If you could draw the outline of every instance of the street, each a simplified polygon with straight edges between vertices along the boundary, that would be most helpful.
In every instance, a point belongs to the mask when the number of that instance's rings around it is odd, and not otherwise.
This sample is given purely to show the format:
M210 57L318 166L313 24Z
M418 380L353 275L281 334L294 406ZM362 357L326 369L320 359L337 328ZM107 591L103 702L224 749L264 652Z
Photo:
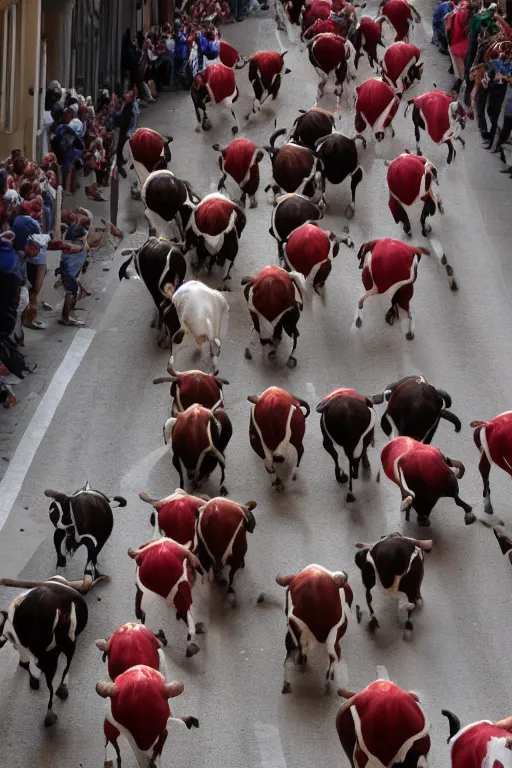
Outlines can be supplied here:
M458 435L448 422L441 422L433 443L466 467L459 494L482 517L482 486L470 421L492 417L512 407L510 217L510 179L498 173L500 162L484 150L474 124L468 124L454 164L446 166L447 151L422 134L423 153L437 166L445 213L429 220L454 269L459 291L453 292L433 253L421 259L412 305L416 338L406 341L407 322L384 323L389 301L374 296L366 302L362 329L353 329L357 301L364 293L356 255L361 243L380 237L406 238L388 210L385 161L415 146L413 124L402 103L393 124L397 135L376 147L371 139L352 221L343 216L351 195L349 182L327 189L329 208L321 226L341 234L348 223L355 249L341 245L326 286L326 305L316 296L300 317L296 370L285 367L291 341L285 336L275 362L257 345L251 361L243 357L253 329L239 280L278 260L276 241L268 234L271 212L263 191L272 176L268 155L262 162L258 207L250 211L232 272L229 329L220 357L220 374L231 382L223 391L234 434L227 450L226 485L233 501L256 500L256 529L248 539L247 567L236 575L237 608L225 604L221 587L198 580L193 591L196 620L207 624L198 655L185 659L186 627L172 612L147 614L150 628L163 627L169 641L165 654L170 677L184 681L185 693L170 703L173 714L198 716L200 730L170 729L161 765L187 768L337 768L348 765L334 729L340 684L360 691L385 670L395 683L418 694L431 725L430 766L449 767L448 727L440 709L454 710L464 725L482 719L497 720L512 713L507 649L510 645L510 563L501 554L492 532L479 523L465 527L463 511L447 498L438 502L427 530L403 519L399 490L383 475L375 482L386 437L377 424L375 448L370 449L371 477L354 482L355 503L345 505L346 487L336 484L332 459L323 448L316 404L336 387L350 387L370 396L406 374L419 373L453 397L452 409L464 425ZM56 412L48 425L44 415L26 440L41 440L14 499L0 537L0 576L45 579L56 573L52 530L44 490L49 487L71 493L88 482L103 493L127 497L128 507L115 510L115 530L100 557L99 568L111 578L88 595L89 623L78 641L69 681L69 700L54 704L59 720L53 729L43 729L48 689L33 692L10 644L1 650L0 707L2 764L9 768L100 768L104 761L103 700L95 693L95 682L109 678L94 640L107 637L121 624L134 619L135 567L126 550L151 540L150 507L137 498L141 490L158 499L170 494L180 483L162 439L162 426L169 414L168 385L153 386L152 379L165 375L168 353L157 347L151 298L140 280L117 282L121 247L109 278L104 312L76 334L59 377L71 377L60 401L48 399L47 408ZM364 618L358 626L354 605L331 694L324 694L325 657L312 658L307 672L291 671L292 694L281 695L285 640L284 590L275 583L276 574L295 573L313 562L332 570L345 570ZM398 530L409 536L434 539L433 551L425 557L424 606L414 614L414 639L404 643L396 601L374 589L374 607L381 626L373 636L367 630L369 616L353 546ZM249 443L249 396L273 385L281 386L309 402L304 455L297 480L279 495ZM191 97L182 92L162 95L156 105L142 113L142 123L173 137L171 170L203 196L216 189L220 174L214 143L231 141L231 116L225 111L208 108L213 130L197 135ZM246 69L236 73L241 95L235 106L242 134L263 147L276 126L290 128L297 114L315 102L317 76L306 55L285 40L289 69L279 96L246 125L252 94ZM272 10L220 30L243 56L260 49L280 50ZM424 51L425 70L418 92L451 86L448 63L429 42L430 2L416 3L425 21L415 27L412 41ZM496 516L510 524L509 478L494 467L490 478ZM211 370L206 347L200 354L184 348L175 353L175 368ZM82 547L62 573L69 579L81 579L86 555ZM344 94L339 129L353 136L354 110ZM142 244L145 230L142 203L128 203L138 217L135 239ZM200 491L216 496L220 475L218 469ZM122 740L123 767L135 768L135 758ZM414 220L412 244L430 247ZM6 609L16 590L0 589L0 608ZM373 75L365 57L360 64L357 83ZM222 269L202 278L213 287L221 285ZM331 85L320 105L335 109ZM373 0L363 13L375 17L378 4ZM15 561L20 567L6 573L2 563ZM128 196L129 184L123 183L120 200Z

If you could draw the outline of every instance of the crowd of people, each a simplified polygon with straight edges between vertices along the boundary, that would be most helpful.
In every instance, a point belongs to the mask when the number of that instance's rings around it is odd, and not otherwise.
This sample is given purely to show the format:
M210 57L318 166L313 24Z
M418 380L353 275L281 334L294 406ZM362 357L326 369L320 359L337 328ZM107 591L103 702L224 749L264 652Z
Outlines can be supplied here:
M442 53L449 55L451 61L450 72L456 76L454 88L464 100L467 106L471 106L476 117L478 128L487 149L497 154L507 166L502 172L508 173L512 179L512 164L508 164L505 149L510 143L512 128L512 1L508 0L503 9L493 2L470 2L463 0L457 4L451 0L439 0L433 15L433 41ZM503 117L500 131L498 129L503 111Z

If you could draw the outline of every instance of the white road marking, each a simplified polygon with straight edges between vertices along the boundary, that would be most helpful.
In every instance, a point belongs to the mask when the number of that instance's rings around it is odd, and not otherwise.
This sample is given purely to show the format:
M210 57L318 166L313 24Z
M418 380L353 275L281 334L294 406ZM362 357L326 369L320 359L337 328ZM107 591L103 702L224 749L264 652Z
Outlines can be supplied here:
M383 680L391 681L389 674L386 667L382 665L377 665L376 670L377 668L377 678Z
M254 725L257 740L261 756L261 768L287 768L287 766L283 752L278 728L270 724L256 721Z
M62 362L53 377L17 448L6 472L0 484L0 530L2 529L21 489L25 478L41 442L52 420L67 387L88 349L96 333L95 329L80 329L76 334Z

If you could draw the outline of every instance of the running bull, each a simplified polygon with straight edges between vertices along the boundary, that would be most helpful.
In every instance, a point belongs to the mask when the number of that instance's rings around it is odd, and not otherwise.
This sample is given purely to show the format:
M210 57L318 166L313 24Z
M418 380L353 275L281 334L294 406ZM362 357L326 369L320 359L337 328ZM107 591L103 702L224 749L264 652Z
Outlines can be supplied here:
M301 273L305 278L307 295L311 296L312 290L325 300L325 283L332 269L332 259L338 255L340 242L346 243L349 247L353 247L353 241L348 237L339 238L333 231L326 231L312 223L306 223L294 231L287 240L284 247L285 263L289 270Z
M439 196L434 193L433 184L437 182L437 168L426 158L406 152L397 157L389 164L387 174L387 181L389 192L388 206L396 223L402 223L405 234L411 237L412 231L409 216L411 209L416 213L416 208L421 207L420 220L422 235L426 237L431 233L431 226L426 223L427 217L435 215L436 206L440 213L444 213L442 202Z
M315 150L316 142L320 139L327 136L333 132L335 128L335 124L334 115L326 110L315 106L307 110L300 110L300 116L295 119L290 136L291 140L307 147L312 150Z
M173 141L172 137L163 137L155 131L149 128L143 127L136 130L129 140L129 144L133 165L141 186L143 185L149 174L156 170L167 169L168 165L171 161L171 153L168 145Z
M281 135L286 134L286 129L275 130L270 139L270 145L265 147L270 156L272 164L272 174L274 183L266 186L265 192L272 190L274 198L272 202L276 203L276 198L283 190L287 193L299 193L315 202L320 203L322 198L322 178L320 162L311 149L296 143L290 140L280 147L275 147L275 140Z
M172 452L172 462L179 476L181 488L184 488L184 468L194 490L202 482L208 478L219 464L221 472L220 489L221 495L227 495L227 490L224 484L225 476L225 457L224 453L232 435L232 427L230 419L224 409L220 408L213 410L208 409L196 404L174 417L169 418L164 425L164 437L165 443L171 442Z
M370 469L370 464L367 453L369 446L374 444L374 428L376 420L376 414L371 400L352 389L338 388L325 397L317 406L316 411L321 414L320 426L323 438L323 447L333 459L335 464L335 476L338 483L348 483L346 498L347 503L355 501L352 485L354 479L358 478L360 461L366 471ZM338 455L335 444L343 448L349 464L349 475L340 469Z
M233 109L233 103L237 101L239 94L233 69L219 62L208 66L194 78L190 91L197 120L196 132L200 132L201 128L206 131L210 130L212 126L207 116L206 109L207 104L221 105L231 112L234 122L231 133L236 134L239 129L236 115ZM202 112L202 120L199 113Z
M311 564L296 574L276 576L276 583L286 588L286 604L287 630L285 643L286 651L282 694L291 692L291 687L288 677L287 662L293 654L295 664L299 664L305 669L309 652L318 644L325 647L329 660L326 677L328 691L330 681L334 680L334 663L341 660L341 650L340 641L346 631L348 624L348 612L353 600L353 596L346 573L342 571L332 572L319 565Z
M383 20L389 24L395 36L395 42L402 41L408 42L410 30L413 22L420 23L421 17L417 10L405 0L385 0L380 7L380 16L379 20Z
M150 768L160 765L162 751L168 736L167 726L170 721L179 722L188 728L199 727L199 721L194 716L173 717L167 700L180 695L184 689L183 683L176 681L166 683L165 677L158 671L142 663L127 670L117 677L114 682L98 682L95 691L103 698L107 699L105 731L108 739L109 734L124 735L131 747L140 768ZM121 766L119 751L118 768Z
M195 572L204 573L196 556L185 547L171 539L164 537L155 541L151 541L137 548L128 549L128 556L136 561L136 577L135 616L144 625L146 621L145 609L152 596L158 596L175 609L177 620L183 620L187 625L188 630L186 656L190 657L200 651L196 641L196 634L204 633L203 623L195 624L192 612L192 594L191 589L195 581ZM158 634L165 646L167 641L161 629Z
M172 357L167 364L168 377L161 377L154 379L153 384L166 383L171 383L170 394L172 402L171 415L175 416L196 403L212 410L218 407L224 408L223 391L223 386L230 383L225 379L219 376L217 371L210 375L199 370L190 370L182 372L178 372L174 369Z
M263 460L267 473L277 475L272 484L279 491L284 490L283 476L286 480L292 473L292 480L296 479L297 472L304 452L303 442L305 431L305 421L310 412L309 405L303 400L292 395L285 390L273 385L258 396L252 395L247 398L252 405L249 429L249 436L252 449Z
M367 54L370 65L373 69L378 63L378 59L377 46L386 47L382 37L382 24L380 20L375 20L369 17L363 17L360 21L355 32L353 44L356 51L355 62L355 68L358 69L359 60L363 56L363 52Z
M460 135L465 126L466 118L469 114L457 100L455 95L438 90L433 90L409 100L406 104L413 105L412 117L415 133L417 154L421 154L420 145L420 129L426 130L432 140L437 144L446 144L448 148L448 154L447 163L450 164L455 159L456 153L454 146L454 140L459 141L464 149L465 142Z
M271 349L268 355L270 359L275 359L277 348L281 341L283 331L293 339L292 349L287 361L288 368L294 368L298 364L294 355L299 335L297 326L303 306L306 284L303 276L296 272L289 273L279 267L270 265L264 268L254 277L243 277L241 283L244 287L244 295L247 302L254 328L258 334L262 345L270 345ZM245 353L246 359L252 359L252 352L246 346Z
M53 538L57 556L57 568L66 567L66 554L72 556L81 545L87 549L87 561L85 566L83 584L87 586L101 576L97 566L97 558L112 533L114 520L109 500L103 493L91 489L89 482L83 487L71 495L50 489L45 490L45 496L52 499L49 509L50 519L56 530ZM125 507L127 503L125 498L116 495L113 500L118 503L118 507Z
M420 81L423 73L423 63L419 63L421 55L421 50L411 43L401 42L394 42L385 52L382 65L382 78L386 82L394 89L395 93L402 95L412 86L415 81Z
M361 571L362 581L366 591L366 599L371 617L369 627L373 630L380 626L372 606L372 590L377 582L385 595L399 594L398 609L407 611L407 618L404 631L404 639L409 639L413 629L411 615L415 608L422 604L421 588L424 575L424 553L431 551L433 544L432 540L419 540L403 536L400 532L396 532L382 538L374 545L356 544L358 550L354 561ZM358 623L361 618L360 606L357 606Z
M428 768L428 755L431 744L429 734L430 726L415 694L403 690L388 680L377 680L358 693L341 688L338 693L346 700L339 710L336 717L336 727L342 747L352 768L364 768L368 766L386 766L390 768L398 768L403 765L409 768Z
M256 194L259 188L260 178L259 164L264 156L264 150L257 147L251 140L244 138L236 138L224 148L217 144L213 144L213 149L220 152L219 163L220 169L223 175L218 184L218 191L225 189L225 183L228 176L236 183L240 197L240 203L244 208L248 196L251 208L257 207Z
M212 573L217 583L224 584L223 571L225 567L229 567L229 573L226 597L229 603L234 606L236 602L236 596L233 584L234 576L239 569L245 567L245 557L247 550L247 533L253 533L256 523L253 511L257 502L249 501L244 504L239 504L227 499L219 497L208 500L197 512L197 545L195 551L204 570L208 573Z
M368 126L377 142L383 141L388 127L393 138L395 133L391 123L398 109L399 99L389 84L378 78L370 78L356 88L357 95L356 104L355 129L359 134L364 132Z
M305 223L321 220L324 215L321 209L314 203L302 195L296 194L287 194L277 198L273 208L271 226L268 232L277 240L280 263L284 262L284 255L283 244L296 229Z
M489 476L492 464L500 468L512 478L512 410L501 414L487 421L472 421L471 426L474 430L473 436L475 444L480 452L479 469L483 482L484 511L488 514L492 515L494 511L491 501Z
M172 494L162 499L154 499L149 497L147 493L143 492L138 495L141 500L152 505L154 510L151 514L150 521L154 528L154 540L163 535L172 539L193 552L196 545L196 528L197 512L204 504L208 497L201 495L190 495L181 488L177 488Z
M366 139L360 134L351 139L340 132L335 131L317 140L314 148L315 154L320 160L323 185L323 202L327 207L327 201L325 193L325 182L335 185L340 184L348 177L350 177L351 195L351 201L345 209L345 217L351 219L354 215L356 190L363 177L363 172L360 162L360 158L356 141L360 141L363 149L367 146Z
M381 427L387 437L406 436L427 444L431 443L441 419L448 421L454 425L456 434L461 431L461 423L459 418L446 409L451 408L452 400L448 393L429 384L423 376L414 375L403 378L387 386L383 392L370 398L374 404L388 403L381 420Z
M249 71L248 75L254 92L254 97L251 111L244 119L249 120L252 115L260 111L263 103L270 97L274 100L276 99L280 89L283 76L290 73L292 71L285 67L284 57L287 52L279 53L271 51L259 51L248 57L249 67Z
M208 195L195 207L188 222L186 234L186 246L189 251L195 248L198 270L208 261L208 268L210 272L214 264L223 267L227 260L229 264L223 280L230 280L230 272L237 254L239 245L239 239L245 227L246 217L241 207L223 195L217 192Z
M307 44L309 60L320 78L317 90L316 103L324 96L324 90L330 76L334 75L334 93L336 97L336 112L340 113L340 108L343 91L343 86L348 73L347 55L349 44L340 35L326 32L314 36Z
M150 174L143 186L141 195L145 208L145 215L149 223L150 235L157 235L165 237L168 241L183 241L185 234L185 230L192 212L200 200L188 182L177 178L171 171L161 170Z
M451 751L451 768L505 768L509 768L511 764L512 736L512 715L498 722L486 720L476 722L462 727L459 718L449 710L442 710L442 714L448 719L449 723L450 736L448 741Z
M430 513L440 498L453 498L456 505L464 510L464 522L468 526L477 520L469 505L460 498L458 480L464 476L465 468L461 462L443 455L438 448L417 441L411 438L399 436L387 444L381 454L382 466L387 477L399 487L402 496L401 509L406 511L406 520L409 521L411 507L416 511L418 526L430 526Z

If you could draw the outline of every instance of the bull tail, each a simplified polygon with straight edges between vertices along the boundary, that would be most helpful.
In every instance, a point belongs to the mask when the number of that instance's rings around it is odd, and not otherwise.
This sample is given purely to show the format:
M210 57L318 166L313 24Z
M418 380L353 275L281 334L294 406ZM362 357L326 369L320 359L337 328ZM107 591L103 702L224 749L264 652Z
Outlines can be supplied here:
M448 421L453 424L455 428L455 432L457 433L461 431L461 423L458 417L454 414L444 409L442 409L440 413L440 417Z
M360 134L356 134L356 135L354 138L354 142L357 140L361 141L363 149L366 150L367 146L367 142L365 137L364 136Z
M486 423L485 421L475 420L477 421L472 421L470 424L471 428L475 428L484 426Z
M119 270L118 277L119 275L119 280L126 279L130 279L130 277L127 273L128 268L132 261L134 256L133 251L130 257L126 260L128 261L123 262Z
M114 496L113 499L117 503L117 507L113 507L116 508L121 508L127 506L127 501L124 497L120 496Z
M288 129L284 128L282 129L278 129L273 132L270 138L269 143L271 148L275 150L275 142L278 137L286 134L287 130Z
M323 413L327 407L328 405L328 401L321 401L316 407L316 409L315 409L317 413Z
M448 710L443 709L441 714L448 719L449 725L450 736L449 737L448 742L457 734L461 727L461 724L459 719L455 714Z
M438 394L443 398L445 405L446 408L450 408L452 405L452 399L450 395L445 391L440 389L438 389Z
M309 414L310 416L311 410L309 404L305 401L299 398L298 398L300 405L301 408L304 408L305 411L304 418L308 418Z

